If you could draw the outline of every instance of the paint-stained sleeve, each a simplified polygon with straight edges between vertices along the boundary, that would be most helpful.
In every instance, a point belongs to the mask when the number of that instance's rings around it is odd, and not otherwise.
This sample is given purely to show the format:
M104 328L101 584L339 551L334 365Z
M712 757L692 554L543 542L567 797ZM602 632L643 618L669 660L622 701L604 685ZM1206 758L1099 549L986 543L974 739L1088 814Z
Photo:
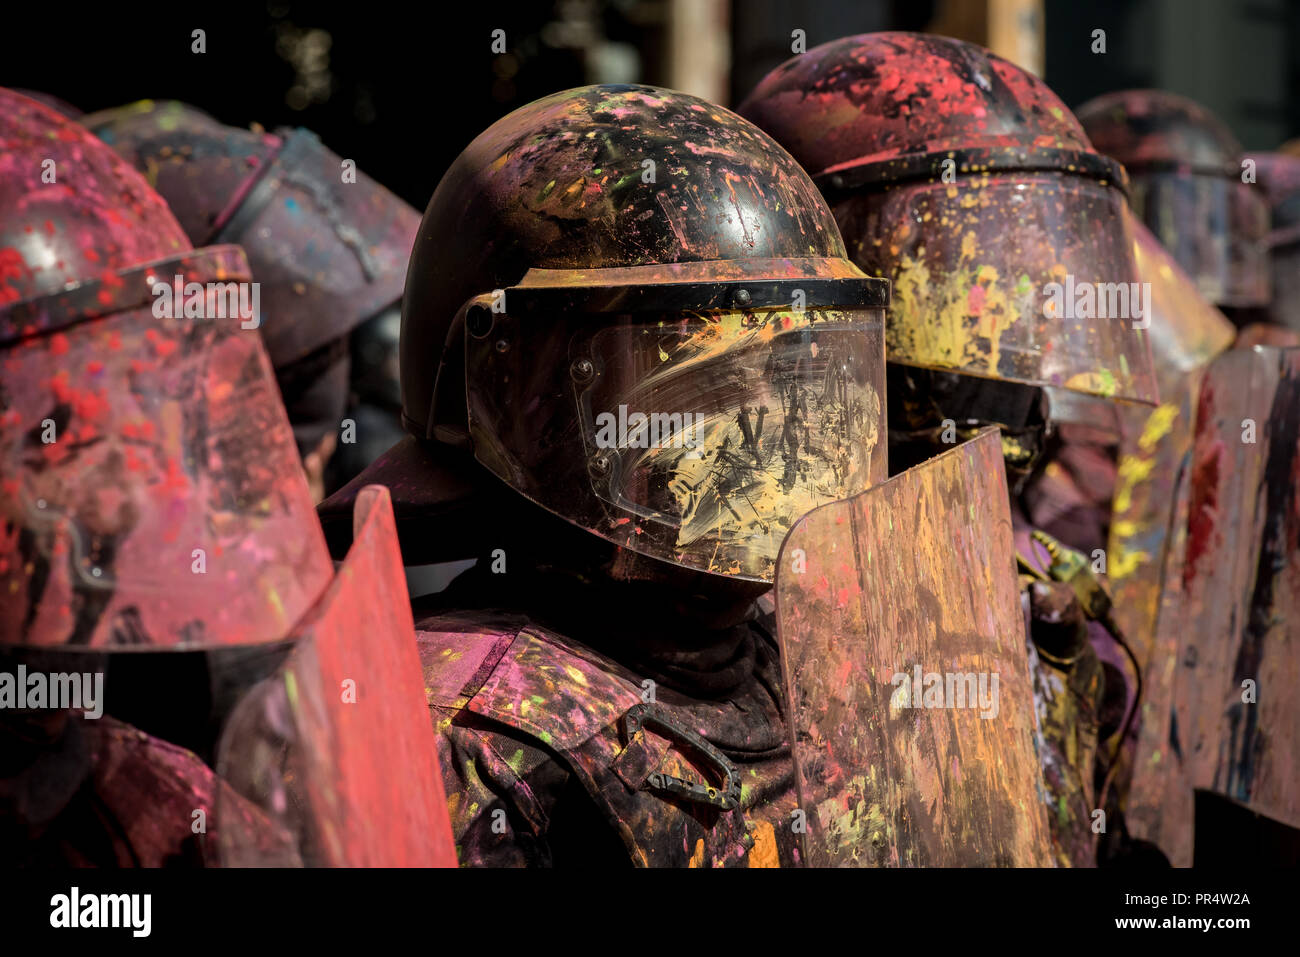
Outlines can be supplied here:
M571 776L567 768L554 755L526 739L468 713L435 707L433 711L438 732L438 751L460 866L549 866L553 864L548 834L552 813Z

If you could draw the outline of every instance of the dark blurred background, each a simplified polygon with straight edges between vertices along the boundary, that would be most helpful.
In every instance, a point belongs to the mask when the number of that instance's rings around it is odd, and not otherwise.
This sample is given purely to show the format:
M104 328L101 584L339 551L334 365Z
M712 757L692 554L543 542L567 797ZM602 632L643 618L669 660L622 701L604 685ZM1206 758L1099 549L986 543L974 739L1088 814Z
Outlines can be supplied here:
M10 10L0 45L0 85L42 89L88 112L143 98L180 98L231 124L306 125L334 149L422 210L447 165L475 135L509 110L548 93L590 82L640 82L675 87L731 106L743 97L764 73L791 55L792 31L802 30L808 47L851 33L888 29L928 30L975 40L1041 74L1071 107L1109 89L1160 86L1198 99L1225 119L1248 149L1270 149L1300 131L1300 0L672 0L535 0L531 2L327 4L271 0L187 10L176 4L96 5L85 10L29 4ZM206 30L206 54L191 53L191 32ZM505 30L505 54L492 52L493 30ZM1095 29L1105 31L1106 53L1093 53Z

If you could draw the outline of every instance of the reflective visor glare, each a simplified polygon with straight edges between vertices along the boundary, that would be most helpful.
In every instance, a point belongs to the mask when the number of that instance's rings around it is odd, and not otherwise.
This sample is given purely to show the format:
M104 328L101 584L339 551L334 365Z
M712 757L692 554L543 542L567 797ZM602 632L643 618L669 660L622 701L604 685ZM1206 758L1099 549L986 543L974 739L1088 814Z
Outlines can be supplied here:
M578 392L579 415L589 455L600 463L593 480L596 495L623 511L676 529L671 559L725 573L767 577L788 527L811 508L855 494L885 477L881 383L883 374L882 317L880 311L783 310L681 315L655 322L627 323L601 329L585 345L598 372L591 386Z

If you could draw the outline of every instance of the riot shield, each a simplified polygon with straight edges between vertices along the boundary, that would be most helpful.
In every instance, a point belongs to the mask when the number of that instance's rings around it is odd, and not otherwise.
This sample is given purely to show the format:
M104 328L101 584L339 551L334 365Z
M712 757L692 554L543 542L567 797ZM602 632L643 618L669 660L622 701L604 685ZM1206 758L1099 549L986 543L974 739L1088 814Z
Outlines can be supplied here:
M1135 254L1141 281L1150 284L1149 313L1152 347L1162 405L1154 409L1115 403L1120 436L1120 451L1106 554L1114 619L1133 652L1142 673L1143 686L1137 722L1121 753L1118 787L1130 836L1156 843L1176 866L1191 865L1192 801L1177 758L1168 747L1174 670L1182 627L1182 569L1198 391L1207 365L1231 345L1234 331L1230 322L1202 296L1195 284L1143 225L1135 222Z
M1300 700L1294 692L1300 677L1300 350L1258 347L1227 352L1210 366L1200 393L1192 467L1191 496L1183 579L1185 593L1183 638L1174 681L1174 713L1169 746L1181 756L1191 786L1220 794L1294 828L1300 825Z
M270 844L262 833L238 827L237 806L218 804L222 863L226 866L456 866L456 857L423 682L388 490L374 485L360 492L354 512L354 542L326 594L296 632L294 648L277 673L245 696L235 708L222 735L216 768L236 792L262 809L290 838L287 846Z
M1036 751L1036 726L999 430L990 427L976 438L851 498L815 509L798 522L783 543L775 585L777 618L802 820L802 853L809 866L1050 866L1053 862L1045 798Z

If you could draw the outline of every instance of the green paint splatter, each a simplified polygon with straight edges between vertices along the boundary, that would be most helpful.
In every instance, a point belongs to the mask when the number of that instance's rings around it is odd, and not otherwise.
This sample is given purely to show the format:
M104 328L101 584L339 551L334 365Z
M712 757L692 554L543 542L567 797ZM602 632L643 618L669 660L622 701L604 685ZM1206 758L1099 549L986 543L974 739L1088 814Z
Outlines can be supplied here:
M285 686L291 709L296 710L298 706L298 694L296 686L296 681L292 671L286 671L284 676Z

